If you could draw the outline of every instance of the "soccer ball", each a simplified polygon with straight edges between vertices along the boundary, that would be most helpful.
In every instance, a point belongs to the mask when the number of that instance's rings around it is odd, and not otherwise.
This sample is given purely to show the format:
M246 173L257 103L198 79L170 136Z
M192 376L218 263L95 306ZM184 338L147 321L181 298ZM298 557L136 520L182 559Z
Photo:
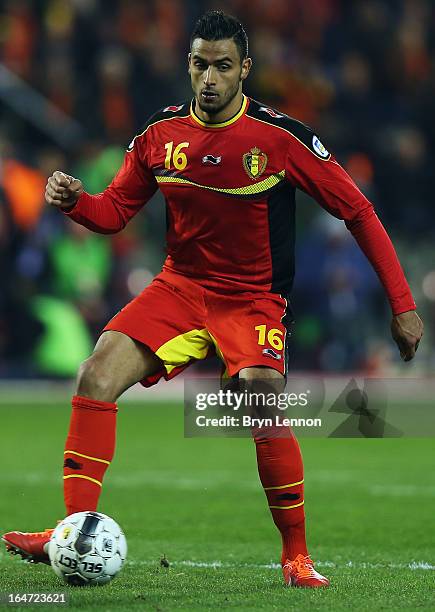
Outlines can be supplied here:
M104 584L112 580L119 572L126 558L127 550L127 545L125 537L119 525L111 518L99 512L86 511L72 514L59 523L52 534L48 547L48 553L54 572L68 584L78 586Z

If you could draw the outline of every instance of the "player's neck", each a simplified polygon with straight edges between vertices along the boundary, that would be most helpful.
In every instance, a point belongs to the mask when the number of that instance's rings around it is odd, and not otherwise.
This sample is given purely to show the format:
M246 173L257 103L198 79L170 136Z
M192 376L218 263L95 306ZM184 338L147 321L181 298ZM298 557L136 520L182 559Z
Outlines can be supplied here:
M199 119L205 122L210 123L221 123L226 121L230 119L236 115L240 110L242 106L243 100L243 92L240 90L227 107L224 108L221 112L214 114L210 114L202 110L199 105L197 98L195 101L195 113Z

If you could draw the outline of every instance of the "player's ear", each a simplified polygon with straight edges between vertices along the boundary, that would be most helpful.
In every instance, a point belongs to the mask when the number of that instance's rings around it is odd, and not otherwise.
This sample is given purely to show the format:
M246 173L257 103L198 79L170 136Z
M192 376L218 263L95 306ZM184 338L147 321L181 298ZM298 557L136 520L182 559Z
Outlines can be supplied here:
M241 80L245 80L249 74L250 70L252 66L252 59L248 57L249 58L245 58L242 62L241 75Z
M188 72L189 74L191 73L190 66L191 58L191 54L189 51L188 56Z

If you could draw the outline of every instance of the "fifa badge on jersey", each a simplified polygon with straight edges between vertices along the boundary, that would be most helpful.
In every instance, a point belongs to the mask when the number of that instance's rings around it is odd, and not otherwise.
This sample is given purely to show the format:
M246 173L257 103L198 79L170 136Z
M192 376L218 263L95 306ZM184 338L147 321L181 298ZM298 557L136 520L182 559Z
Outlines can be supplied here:
M314 150L321 158L325 159L329 157L330 155L329 151L327 150L316 135L313 135L312 141L312 145Z
M261 176L266 168L268 159L267 155L263 152L257 147L254 147L248 152L243 155L243 165L245 170L250 178L254 180Z

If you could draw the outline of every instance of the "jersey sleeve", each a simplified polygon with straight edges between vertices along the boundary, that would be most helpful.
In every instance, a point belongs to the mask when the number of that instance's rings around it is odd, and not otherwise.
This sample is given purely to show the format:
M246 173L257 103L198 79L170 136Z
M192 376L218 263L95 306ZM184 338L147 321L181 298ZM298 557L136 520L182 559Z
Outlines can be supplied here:
M317 135L307 127L300 125L297 137L292 134L286 158L286 177L296 187L301 189L314 198L323 208L336 217L343 220L374 268L385 290L391 306L392 312L396 315L416 308L412 295L393 245L385 229L376 214L373 206L358 188L352 179L323 145Z
M152 196L158 188L157 183L151 170L148 165L148 160L145 133L134 138L126 152L122 165L109 186L102 193L91 195L84 191L73 208L63 212L76 222L95 232L106 234L115 233L123 229L130 219L137 214Z

